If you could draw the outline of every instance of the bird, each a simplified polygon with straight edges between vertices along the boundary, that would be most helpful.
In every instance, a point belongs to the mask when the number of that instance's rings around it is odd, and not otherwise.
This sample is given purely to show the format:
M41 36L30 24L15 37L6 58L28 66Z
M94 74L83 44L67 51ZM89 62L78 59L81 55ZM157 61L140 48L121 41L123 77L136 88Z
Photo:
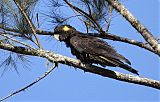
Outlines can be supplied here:
M81 32L76 30L75 28L70 25L59 25L61 26L56 26L54 30L54 38L60 41L65 43L66 47L69 47L71 51L72 55L76 56L76 58L80 60L82 63L93 64L97 64L103 67L109 66L110 67L117 67L122 68L134 74L140 75L138 73L138 71L131 67L131 62L126 58L122 55L117 52L114 48L105 41L97 37L87 35Z

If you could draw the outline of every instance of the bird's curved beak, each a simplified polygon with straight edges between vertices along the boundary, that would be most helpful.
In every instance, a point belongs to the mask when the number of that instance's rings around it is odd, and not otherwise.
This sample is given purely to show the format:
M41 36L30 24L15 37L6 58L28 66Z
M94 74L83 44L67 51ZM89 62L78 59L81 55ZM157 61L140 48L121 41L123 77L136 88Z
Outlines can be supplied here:
M54 34L54 38L58 40L60 40L59 36L61 35L58 34Z

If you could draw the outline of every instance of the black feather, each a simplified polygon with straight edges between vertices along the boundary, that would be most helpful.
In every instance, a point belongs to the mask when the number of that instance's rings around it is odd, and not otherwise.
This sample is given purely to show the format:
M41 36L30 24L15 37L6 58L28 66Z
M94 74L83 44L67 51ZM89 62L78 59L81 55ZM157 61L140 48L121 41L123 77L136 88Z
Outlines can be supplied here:
M129 66L130 65L131 65L131 62L126 58L117 52L114 48L104 41L98 38L90 36L85 35L82 33L78 31L74 28L70 26L66 25L64 25L62 26L56 27L54 33L58 33L60 37L60 41L64 41L67 47L70 47L71 49L72 54L74 55L83 62L93 64L93 63L103 65L101 66L106 66L119 67L129 71L133 73L138 75L138 71ZM66 31L65 31L62 29L67 26L70 29ZM127 64L125 64L126 62ZM127 65L128 63L129 65Z

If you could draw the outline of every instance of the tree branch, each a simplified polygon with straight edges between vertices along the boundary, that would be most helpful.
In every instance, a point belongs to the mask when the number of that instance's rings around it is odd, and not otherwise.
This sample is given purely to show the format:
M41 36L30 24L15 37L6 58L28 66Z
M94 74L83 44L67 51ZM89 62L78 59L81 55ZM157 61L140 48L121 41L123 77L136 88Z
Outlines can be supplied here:
M117 72L106 69L99 67L91 65L81 63L80 61L72 58L68 58L68 57L53 53L54 52L44 51L46 50L31 49L18 46L14 46L9 44L6 44L2 42L0 42L0 49L2 49L10 51L17 53L28 55L37 56L45 58L52 62L56 62L70 66L72 66L80 69L86 71L84 72L88 72L100 75L106 77L107 77L118 80L131 83L142 85L150 87L157 89L160 89L160 82L152 79L144 78L137 76L132 75L124 74Z
M160 53L156 52L153 48L145 43L141 42L131 39L118 36L116 34L112 34L108 33L104 35L101 35L97 33L87 33L88 35L96 37L100 37L100 38L112 40L117 41L124 42L130 44L135 45L139 47L143 48L156 54L159 56L160 56Z
M98 33L86 33L86 34L91 36L98 37L105 39L114 40L114 41L118 41L134 45L145 49L152 52L153 53L158 54L156 55L160 56L160 52L155 52L157 51L153 50L153 48L149 46L145 43L141 42L135 40L122 37L118 36L115 34L108 33L103 35L101 35ZM50 31L38 30L36 30L36 34L43 35L54 35L54 33ZM22 32L21 32L17 29L15 29L7 27L3 28L5 27L1 25L3 24L0 24L0 28L11 32L20 33L24 33Z
M26 90L27 89L37 83L43 79L48 75L54 70L56 66L52 66L49 70L45 72L42 76L38 78L34 81L28 85L16 91L1 99L0 102L1 102L17 94L18 93L19 93Z
M42 47L38 38L38 36L37 36L35 27L31 21L28 16L19 4L16 0L13 0L23 15L27 21L31 29L32 30L37 43L38 46L41 50Z
M160 53L160 44L158 44L158 42L147 28L143 25L141 23L136 17L134 17L132 13L123 5L119 2L117 1L119 0L106 0L109 4L121 14L134 28L140 33L143 37L151 46L156 52Z
M76 11L85 17L89 20L91 21L95 28L96 27L99 29L94 28L99 31L99 32L104 32L98 23L93 19L92 15L90 15L83 10L82 10L69 2L70 1L64 0L63 0L64 2ZM103 34L105 33L101 33Z
M6 35L6 33L0 33L0 36L2 36L6 38L12 40L10 41L16 42L27 47L34 49L31 45L25 43L17 40L11 37Z
M118 36L115 34L107 33L103 35L102 35L98 33L83 33L90 36L99 37L104 39L115 40L113 41L118 41L130 44L143 48L149 51L158 55L159 56L160 56L160 52L155 52L157 51L153 50L153 48L149 46L145 43L131 39L123 37ZM44 35L54 35L54 33L52 32L40 30L37 30L37 34Z

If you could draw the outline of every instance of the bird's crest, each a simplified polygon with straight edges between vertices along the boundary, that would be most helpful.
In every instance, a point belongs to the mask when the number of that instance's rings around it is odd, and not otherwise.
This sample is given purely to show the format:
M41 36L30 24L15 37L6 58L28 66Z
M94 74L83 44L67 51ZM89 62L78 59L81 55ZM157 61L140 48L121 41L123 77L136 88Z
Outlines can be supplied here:
M67 26L64 26L63 29L65 31L69 31L71 29Z

